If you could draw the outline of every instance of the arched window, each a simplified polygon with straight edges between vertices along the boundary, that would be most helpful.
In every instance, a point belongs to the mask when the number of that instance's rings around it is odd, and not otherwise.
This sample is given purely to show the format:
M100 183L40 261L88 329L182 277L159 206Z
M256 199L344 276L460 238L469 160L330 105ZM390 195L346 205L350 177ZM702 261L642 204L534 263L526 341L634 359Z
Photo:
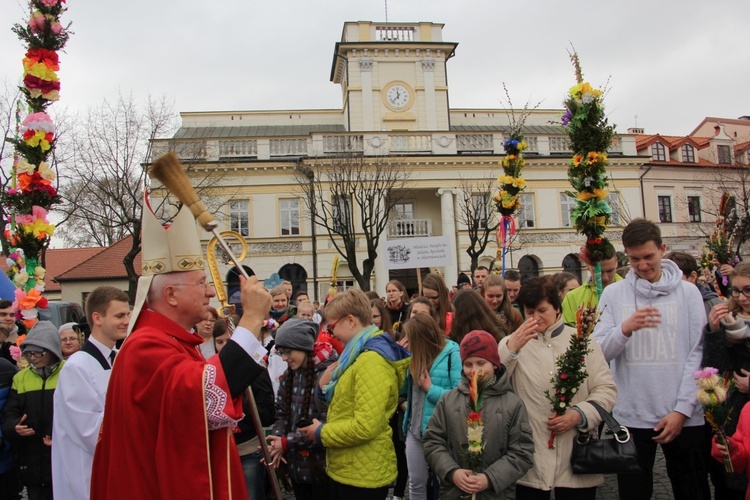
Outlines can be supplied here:
M564 257L562 264L563 271L568 272L576 276L580 284L582 281L582 265L578 255L576 254L569 254Z
M530 256L526 255L519 260L518 269L521 275L522 283L526 278L533 277L539 277L539 264L535 256Z
M234 266L226 273L227 291L227 297L229 303L235 306L235 313L241 316L243 312L240 297L240 280L239 278L240 274L236 266ZM255 275L254 271L250 268L243 265L242 267L249 277Z
M652 156L652 160L657 161L666 161L666 151L665 147L662 143L656 142L651 147Z
M300 290L307 290L307 273L304 267L295 263L293 264L287 264L281 267L278 272L279 276L283 279L291 282L293 286L292 297Z

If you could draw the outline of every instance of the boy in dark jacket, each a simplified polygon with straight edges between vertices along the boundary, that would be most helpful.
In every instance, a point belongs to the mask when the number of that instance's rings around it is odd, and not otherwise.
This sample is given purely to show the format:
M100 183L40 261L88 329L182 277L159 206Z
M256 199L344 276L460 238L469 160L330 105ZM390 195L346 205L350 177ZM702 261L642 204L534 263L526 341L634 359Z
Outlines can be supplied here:
M29 362L29 366L16 374L2 416L2 435L9 440L16 454L22 482L26 487L29 500L46 500L52 498L51 457L53 406L53 397L60 370L64 363L61 351L61 343L57 328L49 321L40 321L31 330L20 346L25 359Z
M515 499L515 484L533 465L532 458L534 451L531 429L524 404L512 391L510 383L500 362L497 342L492 335L485 331L475 330L466 335L460 344L460 351L464 375L458 387L444 394L437 405L423 437L423 443L426 459L441 481L444 494L441 498L454 499L475 494L477 499ZM482 451L481 471L472 472L466 462L465 453L468 447L467 422L469 415L469 381L474 371L485 373L490 379L483 392L483 400L480 411L483 422L482 443L487 444Z

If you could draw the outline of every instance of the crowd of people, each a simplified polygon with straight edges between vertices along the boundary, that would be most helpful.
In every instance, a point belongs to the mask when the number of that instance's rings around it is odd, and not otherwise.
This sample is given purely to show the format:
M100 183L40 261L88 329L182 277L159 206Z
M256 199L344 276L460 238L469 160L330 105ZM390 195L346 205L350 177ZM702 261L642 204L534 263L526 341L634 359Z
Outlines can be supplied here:
M710 286L717 275L702 273L691 254L666 251L657 225L639 218L623 229L622 243L630 268L620 270L614 246L600 261L602 295L592 279L582 284L570 273L524 278L511 269L502 277L481 266L450 287L438 273L427 274L413 296L400 281L389 281L381 292L341 291L321 305L287 281L269 292L254 278L241 281L243 315L223 317L209 303L215 293L201 268L157 274L146 281L142 307L131 310L124 292L103 286L89 294L85 306L88 336L78 324L56 326L41 320L19 342L10 302L0 302L0 499L16 499L24 486L29 499L136 498L273 498L279 484L300 499L383 499L408 497L413 500L444 498L595 499L602 474L574 474L569 460L577 435L597 429L602 419L594 404L612 413L628 429L637 449L642 472L618 476L620 499L651 499L655 451L662 447L675 499L743 498L748 482L723 474L722 452L729 451L740 473L750 465L750 368L750 262L724 269L726 297ZM554 415L548 398L557 359L568 349L579 307L598 305L601 313L584 365L587 376L562 415ZM715 366L735 383L728 400L735 416L727 422L728 448L715 444L703 417L693 373L705 366ZM481 404L483 449L479 465L471 466L467 456L474 376L486 383Z

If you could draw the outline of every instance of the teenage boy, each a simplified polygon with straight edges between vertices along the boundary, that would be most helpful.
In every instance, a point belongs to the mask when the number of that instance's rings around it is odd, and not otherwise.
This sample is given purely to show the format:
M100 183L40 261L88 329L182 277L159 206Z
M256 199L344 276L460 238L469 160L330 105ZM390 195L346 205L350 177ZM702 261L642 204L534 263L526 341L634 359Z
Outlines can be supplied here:
M612 371L619 392L614 411L619 422L628 427L636 445L642 473L618 476L619 497L630 499L650 499L653 491L653 468L657 444L662 447L675 500L697 500L710 498L702 454L704 436L702 408L696 401L697 386L692 374L700 368L702 352L702 330L706 317L700 292L694 285L682 279L682 273L674 262L663 259L665 249L658 226L644 219L635 219L623 229L622 240L631 268L624 280L607 286L600 300L601 319L594 332L594 337L601 346Z
M54 399L54 409L52 457L52 466L54 498L60 500L76 500L89 498L92 462L103 414L107 388L116 352L116 342L125 338L130 316L128 297L122 290L108 286L101 286L92 291L87 298L86 305L87 320L91 328L91 335L80 350L70 357L61 371Z

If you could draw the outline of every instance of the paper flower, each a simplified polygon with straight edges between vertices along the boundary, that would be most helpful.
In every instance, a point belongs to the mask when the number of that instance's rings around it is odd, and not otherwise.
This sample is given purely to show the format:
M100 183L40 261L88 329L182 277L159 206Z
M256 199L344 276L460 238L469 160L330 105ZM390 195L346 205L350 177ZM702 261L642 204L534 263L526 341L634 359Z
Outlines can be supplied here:
M21 357L21 349L14 345L9 346L9 351L11 356L14 361L18 361Z

